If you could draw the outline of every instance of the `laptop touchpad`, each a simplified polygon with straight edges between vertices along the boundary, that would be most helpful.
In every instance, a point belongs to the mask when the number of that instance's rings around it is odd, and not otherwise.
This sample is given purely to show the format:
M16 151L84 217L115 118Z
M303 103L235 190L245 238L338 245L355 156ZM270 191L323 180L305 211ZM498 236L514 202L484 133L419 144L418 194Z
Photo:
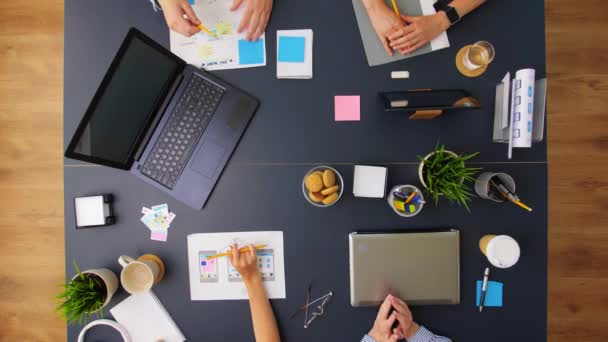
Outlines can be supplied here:
M191 165L191 169L211 179L215 174L217 169L224 157L225 153L225 148L218 144L209 140L204 141L195 158Z

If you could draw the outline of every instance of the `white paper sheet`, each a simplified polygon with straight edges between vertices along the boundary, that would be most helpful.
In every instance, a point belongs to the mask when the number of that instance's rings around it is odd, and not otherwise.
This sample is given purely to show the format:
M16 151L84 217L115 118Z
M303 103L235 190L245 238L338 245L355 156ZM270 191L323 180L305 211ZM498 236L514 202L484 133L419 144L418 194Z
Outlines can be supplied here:
M127 330L132 341L153 341L178 342L185 341L185 338L173 320L159 300L153 292L150 291L146 293L130 296L112 308L110 312L117 322L121 324Z
M263 48L263 62L243 64L239 59L239 40L245 39L246 31L239 34L237 30L247 4L245 0L237 10L233 12L230 10L233 0L196 0L192 6L195 12L205 27L216 34L218 38L213 37L202 31L191 37L186 37L170 30L170 41L171 51L188 63L209 70L216 70L255 67L266 65L266 56L265 35L261 36Z
M205 255L227 252L231 243L237 243L241 246L248 244L266 244L263 249L257 251L260 269L263 274L264 284L269 298L286 298L283 239L283 231L258 231L256 232L205 233L188 235L188 257L191 300L236 300L248 298L246 289L237 272L231 266L227 257L215 259L212 264L205 260Z

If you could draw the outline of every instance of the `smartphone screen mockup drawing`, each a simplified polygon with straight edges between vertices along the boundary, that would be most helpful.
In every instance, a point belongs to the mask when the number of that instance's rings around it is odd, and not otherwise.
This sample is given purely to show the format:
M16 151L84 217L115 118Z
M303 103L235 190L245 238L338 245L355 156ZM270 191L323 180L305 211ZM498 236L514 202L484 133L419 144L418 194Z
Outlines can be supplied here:
M275 281L274 258L274 253L272 249L262 249L257 251L258 265L263 281Z
M218 272L217 259L212 259L208 260L207 257L218 253L215 251L199 251L199 259L200 281L203 282L218 282Z

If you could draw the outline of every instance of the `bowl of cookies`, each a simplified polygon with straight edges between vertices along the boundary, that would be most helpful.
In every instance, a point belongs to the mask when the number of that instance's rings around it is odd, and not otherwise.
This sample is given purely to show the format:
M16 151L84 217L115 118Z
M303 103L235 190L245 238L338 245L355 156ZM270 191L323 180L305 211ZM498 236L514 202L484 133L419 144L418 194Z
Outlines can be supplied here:
M317 166L309 171L305 176L302 183L302 189L304 196L310 204L319 207L328 207L336 203L341 198L343 191L343 179L339 172L333 168L328 166Z

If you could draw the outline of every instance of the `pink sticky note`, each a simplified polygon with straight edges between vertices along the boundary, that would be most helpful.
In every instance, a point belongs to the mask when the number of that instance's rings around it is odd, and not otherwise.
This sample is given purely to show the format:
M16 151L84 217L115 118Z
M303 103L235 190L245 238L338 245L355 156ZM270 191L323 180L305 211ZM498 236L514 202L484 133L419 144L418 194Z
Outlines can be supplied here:
M151 231L151 240L157 241L161 241L165 242L167 239L167 233L165 232L157 232L153 231L152 233Z
M335 96L335 121L360 121L360 96Z

